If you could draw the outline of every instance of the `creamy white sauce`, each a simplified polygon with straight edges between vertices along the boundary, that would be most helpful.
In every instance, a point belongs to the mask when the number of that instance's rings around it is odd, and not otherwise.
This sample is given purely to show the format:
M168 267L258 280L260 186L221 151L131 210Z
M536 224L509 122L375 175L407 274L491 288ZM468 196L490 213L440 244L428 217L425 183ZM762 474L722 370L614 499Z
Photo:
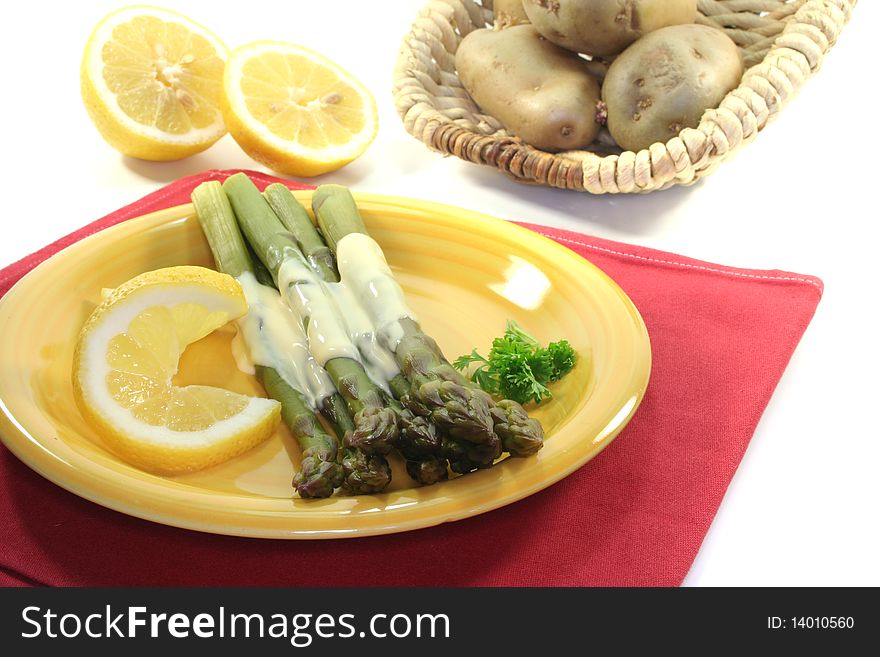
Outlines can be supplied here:
M387 391L389 381L400 372L393 353L402 337L399 319L416 317L406 304L402 290L394 278L379 245L368 236L354 233L344 237L337 245L337 258L341 282L324 282L298 251L291 249L269 255L281 263L278 272L278 285L282 295L295 316L305 325L309 348L317 363L323 366L332 358L347 357L360 362L372 381Z
M243 336L242 322L237 322L239 329L233 337L231 343L231 347L232 355L238 369L247 374L253 375L256 373L255 364L251 357Z
M320 401L336 391L329 376L310 351L308 340L301 323L274 288L260 284L250 272L245 272L237 278L243 289L248 305L248 313L238 321L239 331L251 363L275 369L286 383L301 393L313 408L317 408ZM235 360L245 360L239 352ZM234 343L233 354L237 350Z
M391 272L380 246L370 236L359 233L349 233L338 242L336 258L342 284L352 291L353 296L365 311L369 317L380 343L390 352L394 352L403 336L399 321L404 318L417 319L406 303L403 291Z
M389 391L388 382L400 372L393 354L377 338L376 330L363 306L359 303L351 288L342 283L331 283L326 285L343 319L350 339L356 347L365 370L372 381Z
M291 251L282 262L278 272L277 285L289 307L305 326L311 352L322 367L333 358L343 357L359 360L360 356L357 348L350 338L345 322L324 282L311 268L298 251Z

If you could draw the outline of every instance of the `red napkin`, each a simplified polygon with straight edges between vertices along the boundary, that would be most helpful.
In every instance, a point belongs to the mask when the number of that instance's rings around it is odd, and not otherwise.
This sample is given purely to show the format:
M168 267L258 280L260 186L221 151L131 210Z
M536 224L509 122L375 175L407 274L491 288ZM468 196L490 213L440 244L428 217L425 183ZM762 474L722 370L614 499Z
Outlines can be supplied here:
M605 452L562 481L515 504L463 521L401 534L334 541L284 541L217 536L164 526L117 513L75 496L35 474L4 448L0 448L0 584L74 586L499 586L679 586L690 567L766 405L820 299L824 287L817 278L784 272L736 269L569 232L529 225L586 257L616 280L638 306L652 337L653 376L643 402L631 423ZM157 209L188 202L191 190L203 180L221 180L235 172L216 170L182 179L78 231L0 271L0 296L29 270L60 249L103 228ZM248 171L261 187L278 179Z

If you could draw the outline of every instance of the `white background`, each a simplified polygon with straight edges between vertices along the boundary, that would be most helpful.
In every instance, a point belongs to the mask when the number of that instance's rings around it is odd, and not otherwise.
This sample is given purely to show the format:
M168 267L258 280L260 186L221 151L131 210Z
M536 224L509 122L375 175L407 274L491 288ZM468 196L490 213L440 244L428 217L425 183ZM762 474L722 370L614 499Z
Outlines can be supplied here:
M878 189L877 29L880 19L877 0L863 0L823 67L779 117L734 159L698 185L641 196L594 196L518 185L495 171L432 153L405 132L392 104L391 76L399 45L423 0L365 1L248 0L241 2L166 0L165 4L206 25L232 47L257 39L287 40L309 46L339 62L373 91L381 113L380 135L362 159L324 178L359 190L442 201L500 217L557 226L739 267L776 268L822 277L826 293L761 422L685 584L691 585L880 585L880 531L877 506L880 438L875 411L880 401L877 313ZM103 15L124 1L10 3L0 20L2 196L1 267L179 177L211 168L259 168L227 136L206 152L179 162L151 163L125 158L108 147L93 129L79 96L79 58L91 29Z

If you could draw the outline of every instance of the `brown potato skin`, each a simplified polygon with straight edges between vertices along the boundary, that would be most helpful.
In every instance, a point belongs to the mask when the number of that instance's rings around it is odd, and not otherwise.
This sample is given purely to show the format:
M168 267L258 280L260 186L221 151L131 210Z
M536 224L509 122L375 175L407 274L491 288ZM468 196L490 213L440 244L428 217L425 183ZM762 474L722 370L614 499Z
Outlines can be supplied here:
M494 0L493 5L493 11L496 24L502 27L528 23L529 21L524 9L522 0Z
M716 107L728 92L738 85L743 73L741 53L732 40L719 29L694 24L662 28L643 37L618 56L610 67L603 83L602 95L607 107L607 128L618 145L627 150L638 151L656 142L665 142L685 128L697 126L705 110Z
M539 35L531 25L517 25L500 30L482 29L471 32L461 42L456 53L456 65L461 83L480 107L503 124L509 131L534 147L550 151L572 150L585 147L597 137L600 127L595 121L596 105L600 96L599 84L586 69L586 62L576 55L554 45Z
M522 0L525 11L530 21L541 34L551 41L567 49L592 56L605 57L619 53L642 36L654 30L671 25L693 23L697 15L696 0Z

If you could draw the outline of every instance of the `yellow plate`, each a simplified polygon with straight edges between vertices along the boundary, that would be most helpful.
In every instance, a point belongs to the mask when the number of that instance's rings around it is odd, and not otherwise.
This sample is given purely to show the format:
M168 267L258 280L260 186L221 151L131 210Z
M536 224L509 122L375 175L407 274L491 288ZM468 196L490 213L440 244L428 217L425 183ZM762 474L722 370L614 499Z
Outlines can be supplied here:
M429 487L413 487L397 463L393 487L382 495L306 500L291 497L291 482L300 451L286 429L242 457L202 472L171 478L151 475L125 463L109 452L81 417L73 400L70 376L73 344L85 318L99 301L102 287L113 287L146 270L181 264L213 265L210 252L189 204L172 208L123 223L66 248L25 276L0 302L0 433L5 444L25 463L46 478L84 498L131 515L166 524L221 534L295 539L349 537L405 531L468 517L514 502L558 481L602 451L626 424L641 401L650 373L650 346L644 323L628 297L601 271L561 245L505 221L443 205L359 193L357 199L373 236L382 246L424 328L437 339L450 359L476 346L485 351L511 318L544 342L566 337L580 354L579 365L554 388L554 399L533 411L546 428L546 445L535 457L505 460L492 468ZM181 363L180 382L220 385L260 395L259 385L236 369L229 350L231 328L190 346ZM308 206L310 191L296 193Z

